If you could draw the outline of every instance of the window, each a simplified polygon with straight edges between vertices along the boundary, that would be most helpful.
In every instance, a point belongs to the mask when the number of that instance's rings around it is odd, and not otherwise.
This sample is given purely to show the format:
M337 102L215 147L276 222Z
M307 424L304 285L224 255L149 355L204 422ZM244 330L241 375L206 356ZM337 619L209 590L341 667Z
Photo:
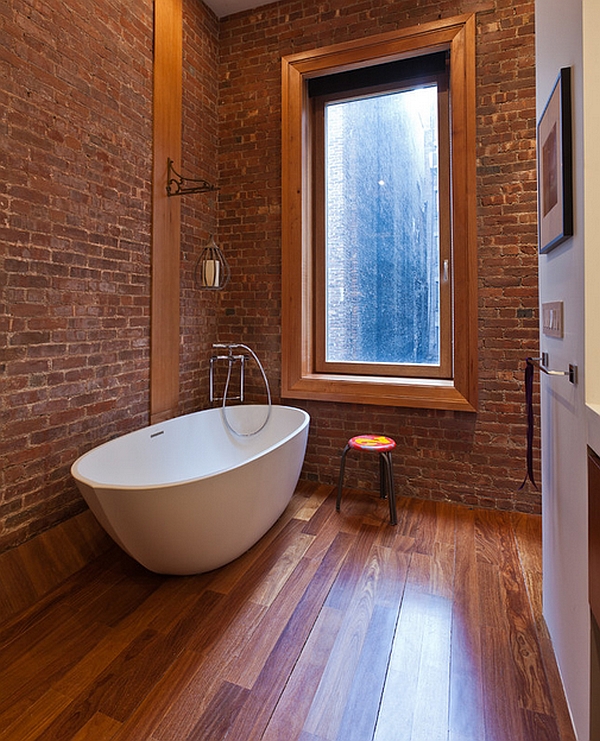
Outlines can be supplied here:
M283 341L282 396L289 398L319 399L474 411L476 404L476 268L474 217L474 22L471 16L283 58Z
M449 276L450 257L448 219L449 167L447 55L442 52L406 62L396 62L371 68L368 76L351 72L318 78L309 83L314 183L315 323L315 368L321 372L397 376L451 377L451 340L449 316L450 303Z

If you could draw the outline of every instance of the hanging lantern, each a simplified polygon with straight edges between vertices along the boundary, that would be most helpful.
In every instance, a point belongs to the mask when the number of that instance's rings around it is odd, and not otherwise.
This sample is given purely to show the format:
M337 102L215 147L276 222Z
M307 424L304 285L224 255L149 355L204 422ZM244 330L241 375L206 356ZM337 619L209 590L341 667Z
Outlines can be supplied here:
M216 244L212 235L200 254L196 262L195 269L195 280L198 287L204 290L222 290L227 284L230 278L230 268L221 250Z

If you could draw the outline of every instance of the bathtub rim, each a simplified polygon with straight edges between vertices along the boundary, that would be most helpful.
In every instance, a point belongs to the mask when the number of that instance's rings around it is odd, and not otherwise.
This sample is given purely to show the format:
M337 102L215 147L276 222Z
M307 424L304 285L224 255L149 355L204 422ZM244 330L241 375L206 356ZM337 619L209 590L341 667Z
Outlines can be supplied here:
M84 458L96 453L104 448L114 444L115 442L136 434L158 430L162 427L173 423L180 419L207 413L221 411L221 407L212 407L185 414L119 435L105 442L95 446L79 456L71 465L70 470L71 475L76 482L80 482L95 491L141 493L145 491L165 489L175 486L182 486L222 475L236 468L243 466L268 454L302 432L310 423L311 419L309 413L299 407L277 404L272 404L273 408L292 410L302 414L302 422L294 430L267 447L238 463L212 471L206 474L190 478L152 484L116 484L97 481L81 474L78 469ZM230 408L241 407L257 409L268 409L268 404L241 404ZM233 434L225 429L226 434L233 438Z

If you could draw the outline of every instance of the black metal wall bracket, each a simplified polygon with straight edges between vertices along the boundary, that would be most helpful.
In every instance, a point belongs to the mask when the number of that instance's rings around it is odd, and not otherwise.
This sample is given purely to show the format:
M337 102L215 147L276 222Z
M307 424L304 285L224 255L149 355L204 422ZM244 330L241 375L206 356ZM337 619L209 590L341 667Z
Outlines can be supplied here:
M218 190L216 186L203 179L197 179L187 178L181 175L175 170L172 159L168 158L168 176L166 189L168 197L189 194L210 192ZM192 185L184 185L189 182Z

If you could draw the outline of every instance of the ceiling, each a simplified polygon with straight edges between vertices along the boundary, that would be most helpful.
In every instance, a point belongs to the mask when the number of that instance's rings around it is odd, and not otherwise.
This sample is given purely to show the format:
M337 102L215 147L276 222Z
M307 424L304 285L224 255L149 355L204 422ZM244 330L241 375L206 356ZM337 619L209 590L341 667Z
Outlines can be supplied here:
M257 7L273 1L271 0L203 0L213 11L216 15L220 18L245 10Z

